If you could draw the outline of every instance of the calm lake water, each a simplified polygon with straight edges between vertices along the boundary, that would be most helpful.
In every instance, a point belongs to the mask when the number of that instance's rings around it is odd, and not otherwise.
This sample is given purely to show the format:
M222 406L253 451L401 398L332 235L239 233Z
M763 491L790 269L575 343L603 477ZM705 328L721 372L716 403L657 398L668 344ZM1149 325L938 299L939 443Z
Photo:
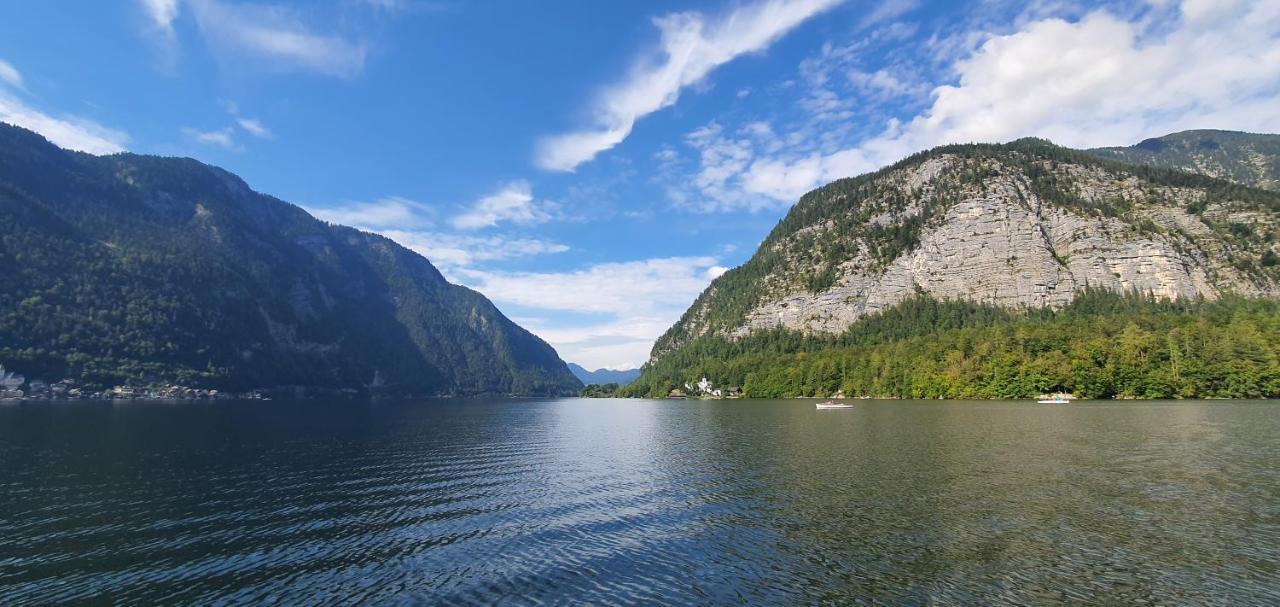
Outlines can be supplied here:
M815 411L812 401L673 402L568 399L391 403L28 404L0 406L0 604L117 603L176 604L588 603L593 604L1031 603L1280 604L1280 402L1087 403L1065 406L980 402L860 401L852 411Z

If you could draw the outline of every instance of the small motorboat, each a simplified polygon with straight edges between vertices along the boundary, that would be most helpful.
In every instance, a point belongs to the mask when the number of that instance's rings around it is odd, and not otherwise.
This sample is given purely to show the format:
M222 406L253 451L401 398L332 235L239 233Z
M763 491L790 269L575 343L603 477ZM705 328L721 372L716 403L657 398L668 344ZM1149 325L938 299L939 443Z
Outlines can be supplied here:
M1038 399L1037 404L1069 404L1071 401L1067 394L1055 394L1053 395L1049 395L1045 398Z
M851 404L839 403L832 401L821 402L816 404L816 409L822 410L825 409L849 409L854 407Z

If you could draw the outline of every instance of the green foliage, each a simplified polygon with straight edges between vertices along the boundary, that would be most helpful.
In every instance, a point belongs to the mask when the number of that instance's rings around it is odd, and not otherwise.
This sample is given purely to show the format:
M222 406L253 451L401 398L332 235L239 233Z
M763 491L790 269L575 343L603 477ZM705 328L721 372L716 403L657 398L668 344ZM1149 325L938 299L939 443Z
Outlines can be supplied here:
M612 398L620 395L621 385L611 382L603 385L595 384L591 384L584 387L579 393L579 397L592 398Z
M448 283L428 261L382 237L320 222L297 207L252 191L235 176L192 160L129 155L98 157L61 150L31 132L0 123L0 301L0 362L33 378L75 377L99 384L170 381L184 385L241 390L293 386L409 394L572 394L581 386L547 344L515 325L478 293Z
M1098 398L1280 397L1280 302L1232 298L1212 302L1154 300L1144 296L1087 291L1062 310L1011 310L960 302L941 302L921 296L861 321L840 336L814 336L785 331L759 333L737 341L705 336L647 366L641 378L621 392L629 396L656 396L667 387L705 376L722 385L742 385L748 397L828 396L841 391L846 395L911 398L1024 398L1060 391Z

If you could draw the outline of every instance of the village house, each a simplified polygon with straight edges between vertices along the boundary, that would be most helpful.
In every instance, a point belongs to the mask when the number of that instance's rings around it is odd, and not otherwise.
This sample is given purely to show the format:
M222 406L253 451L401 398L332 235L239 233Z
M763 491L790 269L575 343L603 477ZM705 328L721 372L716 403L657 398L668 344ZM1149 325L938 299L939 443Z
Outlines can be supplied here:
M0 388L8 390L15 390L21 387L26 381L24 376L19 374L8 372L2 364L0 364Z

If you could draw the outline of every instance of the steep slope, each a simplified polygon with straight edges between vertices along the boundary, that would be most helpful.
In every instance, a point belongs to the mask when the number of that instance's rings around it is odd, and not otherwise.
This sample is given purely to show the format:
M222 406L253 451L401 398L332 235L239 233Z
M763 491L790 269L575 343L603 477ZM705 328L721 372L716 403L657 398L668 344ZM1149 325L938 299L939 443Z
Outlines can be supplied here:
M295 206L255 192L236 176L193 160L122 154L98 157L59 149L32 132L0 123L0 269L0 361L38 378L80 377L95 382L158 381L238 389L290 386L427 395L491 393L516 394L575 394L580 385L549 345L511 322L480 294L449 283L427 260L383 237L321 222Z
M1145 140L1133 146L1093 149L1088 152L1099 157L1148 166L1179 169L1274 191L1280 190L1280 135L1213 130L1191 130Z
M620 385L626 385L632 383L640 374L640 369L615 370L603 368L591 371L575 363L568 363L569 370L581 381L585 384L603 385L613 383Z
M878 172L835 182L805 195L770 234L750 261L716 279L674 326L657 341L645 374L703 337L733 341L776 331L819 336L839 336L866 318L918 297L969 302L999 309L1062 308L1087 289L1139 293L1167 299L1217 299L1227 294L1271 298L1280 293L1280 194L1179 171L1118 163L1030 138L1003 145L946 146L918 154Z

